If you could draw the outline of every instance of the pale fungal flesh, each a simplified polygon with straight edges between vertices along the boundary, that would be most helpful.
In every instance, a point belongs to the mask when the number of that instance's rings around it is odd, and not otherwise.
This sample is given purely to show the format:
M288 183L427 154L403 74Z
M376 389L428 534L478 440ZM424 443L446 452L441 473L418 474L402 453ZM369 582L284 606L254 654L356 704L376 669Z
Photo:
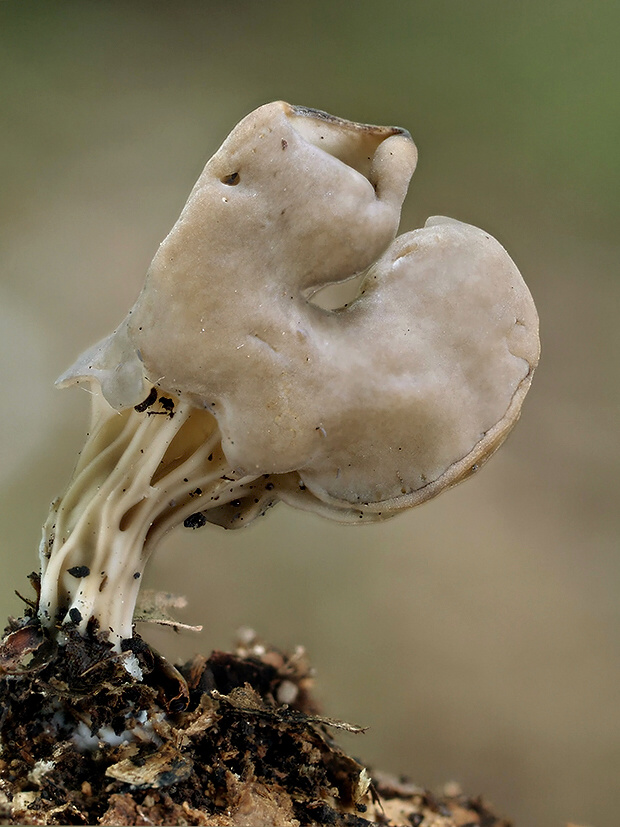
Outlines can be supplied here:
M131 635L133 611L145 562L162 535L179 522L195 528L209 521L230 528L246 525L278 500L351 524L379 520L422 502L470 475L497 449L516 421L539 356L538 321L532 298L514 263L499 243L478 228L439 216L395 239L402 203L418 157L410 135L403 129L356 124L312 110L277 102L253 111L234 130L204 169L179 219L156 253L142 292L126 319L110 337L84 353L58 384L87 384L93 395L93 422L69 490L52 508L41 544L41 616L44 623L73 622L84 631L93 618L117 645ZM325 311L311 300L316 290L363 273L359 295L347 306Z

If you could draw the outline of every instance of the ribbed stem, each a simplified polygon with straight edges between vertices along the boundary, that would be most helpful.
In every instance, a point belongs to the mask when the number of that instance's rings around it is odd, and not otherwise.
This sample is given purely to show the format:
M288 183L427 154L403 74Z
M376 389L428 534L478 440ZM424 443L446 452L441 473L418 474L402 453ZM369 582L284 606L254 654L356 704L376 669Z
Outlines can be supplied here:
M221 436L214 416L174 397L152 395L151 405L120 411L110 408L94 385L91 429L65 496L53 503L43 534L40 550L41 570L40 620L49 627L72 622L84 633L93 618L119 650L121 640L131 637L133 615L145 562L165 533L192 514L214 508L238 498L257 477L238 477L228 466L221 450Z

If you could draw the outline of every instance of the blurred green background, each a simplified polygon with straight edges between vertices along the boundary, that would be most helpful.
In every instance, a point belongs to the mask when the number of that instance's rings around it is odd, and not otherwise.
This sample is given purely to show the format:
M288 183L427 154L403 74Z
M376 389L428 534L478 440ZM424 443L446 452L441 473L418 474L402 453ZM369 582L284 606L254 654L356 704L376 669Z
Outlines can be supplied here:
M421 155L400 226L409 230L438 212L480 225L498 237L519 265L537 301L542 323L543 359L518 429L481 475L443 497L380 527L344 528L280 506L247 532L178 531L169 537L148 570L147 585L188 595L184 621L206 624L202 636L149 635L171 659L232 644L235 628L248 624L278 646L306 645L317 669L319 694L326 714L369 725L369 733L345 745L369 764L433 786L455 778L471 793L483 793L522 827L576 822L604 827L616 826L620 749L620 579L618 478L620 251L620 85L618 47L620 4L609 2L500 2L493 0L414 2L149 2L5 0L0 6L0 292L2 420L0 435L1 613L21 612L13 590L36 565L36 546L48 503L64 487L85 433L88 399L78 390L54 392L52 381L88 345L111 330L134 301L155 248L173 223L205 161L239 119L259 104L280 98L360 121L401 125L410 129Z

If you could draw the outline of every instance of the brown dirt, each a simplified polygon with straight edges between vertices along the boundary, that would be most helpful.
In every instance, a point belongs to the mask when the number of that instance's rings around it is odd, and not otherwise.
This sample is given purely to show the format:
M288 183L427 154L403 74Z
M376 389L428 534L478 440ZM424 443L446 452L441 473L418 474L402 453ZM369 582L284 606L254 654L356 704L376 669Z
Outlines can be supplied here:
M38 624L33 603L25 617L10 621L0 648L0 824L202 825L344 825L356 827L373 824L427 827L509 827L509 822L494 816L481 799L470 799L452 787L438 797L404 780L369 772L337 746L332 733L337 730L362 731L356 727L320 716L311 696L312 672L303 649L287 656L247 633L233 653L215 651L175 669L136 635L120 657L94 629L87 640L68 627L64 644L59 646ZM144 680L135 680L124 663L139 664Z

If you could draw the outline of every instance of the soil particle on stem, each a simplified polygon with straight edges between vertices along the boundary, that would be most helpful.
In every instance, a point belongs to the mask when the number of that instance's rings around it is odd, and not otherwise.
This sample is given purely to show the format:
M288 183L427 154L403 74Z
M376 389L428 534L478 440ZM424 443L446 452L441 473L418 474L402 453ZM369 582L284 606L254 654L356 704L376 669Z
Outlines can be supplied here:
M0 824L202 825L251 825L363 827L370 824L438 827L509 827L509 822L494 816L481 799L470 799L451 787L438 798L410 783L370 771L338 747L333 735L339 728L359 733L363 729L321 716L311 696L313 673L303 649L288 655L261 643L252 633L244 632L234 653L217 651L175 668L136 635L119 656L94 628L86 638L67 625L61 646L37 623L35 611L28 610L26 617L10 621L0 648ZM144 680L135 680L124 663L129 658L136 659Z

